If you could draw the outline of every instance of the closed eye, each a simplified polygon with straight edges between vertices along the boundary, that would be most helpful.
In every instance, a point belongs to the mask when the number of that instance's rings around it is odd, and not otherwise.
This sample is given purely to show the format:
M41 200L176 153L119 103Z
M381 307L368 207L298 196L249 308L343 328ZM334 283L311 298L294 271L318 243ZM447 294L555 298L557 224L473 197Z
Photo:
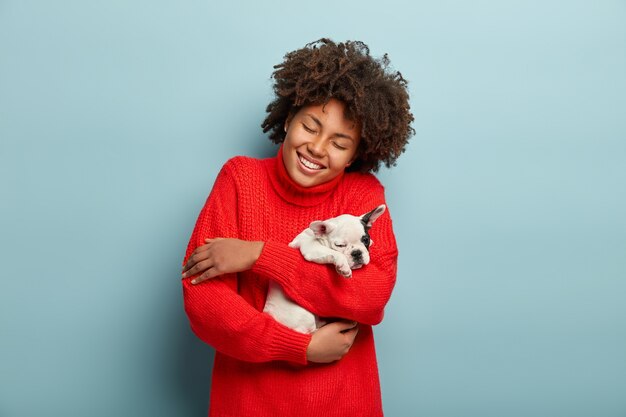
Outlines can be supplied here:
M306 124L302 123L303 128L309 133L315 133L315 130L312 129L307 126Z
M343 248L347 246L346 244L341 244L335 243L335 246L339 248Z
M337 142L333 142L334 147L340 150L347 150L347 148L338 144Z

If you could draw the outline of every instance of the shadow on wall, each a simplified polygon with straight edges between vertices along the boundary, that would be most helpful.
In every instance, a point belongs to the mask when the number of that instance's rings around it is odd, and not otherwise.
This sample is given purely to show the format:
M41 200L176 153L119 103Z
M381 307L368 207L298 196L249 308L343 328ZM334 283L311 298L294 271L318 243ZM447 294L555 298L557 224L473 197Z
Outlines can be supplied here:
M215 353L214 349L199 339L192 331L184 309L182 286L180 280L180 266L189 237L197 215L197 208L181 207L174 216L178 219L193 219L186 221L172 221L170 214L157 224L170 225L159 229L160 238L150 239L153 244L148 253L164 254L155 260L150 278L157 281L161 283L155 291L153 304L161 307L151 312L151 325L154 330L156 339L152 344L160 347L155 352L152 366L163 371L157 377L162 392L173 398L172 404L175 408L176 416L207 416L212 372ZM171 410L163 410L164 415L171 415Z
M183 308L182 291L171 291L171 286L168 290L170 310L167 314L166 322L160 337L164 338L161 343L163 348L156 361L163 360L162 365L157 363L153 365L163 367L165 375L161 376L164 386L164 391L174 396L178 409L178 416L206 416L208 412L208 407L215 350L210 346L198 339L191 329ZM172 303L172 298L178 299Z
M180 397L187 406L188 416L204 416L208 414L208 408L211 384L211 378L215 352L213 348L199 340L190 329L184 336L179 339L180 343L180 356L178 357L176 369L178 373L173 380L179 381L176 388L180 393Z

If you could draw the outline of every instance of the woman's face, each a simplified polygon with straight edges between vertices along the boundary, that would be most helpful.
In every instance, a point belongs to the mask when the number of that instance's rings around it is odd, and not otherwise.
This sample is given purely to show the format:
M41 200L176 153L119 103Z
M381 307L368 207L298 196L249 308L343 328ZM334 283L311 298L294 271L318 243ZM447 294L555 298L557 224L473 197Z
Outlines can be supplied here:
M283 159L287 172L295 182L304 187L310 187L327 182L341 174L352 162L355 158L360 140L360 126L344 117L345 103L332 98L326 105L312 105L301 108L294 116L286 121L285 125L286 135L283 145Z

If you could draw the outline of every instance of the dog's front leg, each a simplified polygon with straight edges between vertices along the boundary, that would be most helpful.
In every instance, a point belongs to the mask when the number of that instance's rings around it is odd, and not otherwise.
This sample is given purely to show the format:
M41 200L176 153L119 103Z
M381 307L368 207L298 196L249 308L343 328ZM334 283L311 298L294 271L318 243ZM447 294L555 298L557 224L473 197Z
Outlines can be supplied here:
M308 261L320 264L334 264L338 273L343 276L347 277L351 277L352 273L346 256L341 253L321 245L316 242L312 242L311 244L303 244L300 246L300 250L304 258Z
M315 243L307 245L302 245L300 249L303 256L307 261L314 262L320 264L335 264L335 255L336 251L334 251L324 246Z
M351 278L352 274L347 257L341 253L334 251L334 264L338 273L347 278Z

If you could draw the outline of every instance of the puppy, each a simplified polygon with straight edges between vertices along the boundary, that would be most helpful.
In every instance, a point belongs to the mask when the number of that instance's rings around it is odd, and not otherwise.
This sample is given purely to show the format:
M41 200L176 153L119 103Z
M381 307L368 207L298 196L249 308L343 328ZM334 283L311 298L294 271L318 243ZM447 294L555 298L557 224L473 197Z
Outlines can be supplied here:
M355 216L346 214L323 221L314 221L288 245L293 248L299 248L305 260L321 264L334 264L337 272L348 279L352 276L352 269L359 269L370 262L369 248L373 243L368 233L373 223L386 209L386 205L380 205L372 211L361 216ZM263 311L269 314L281 323L301 333L312 333L326 323L322 319L307 310L296 304L285 295L277 283L271 280L265 306Z

